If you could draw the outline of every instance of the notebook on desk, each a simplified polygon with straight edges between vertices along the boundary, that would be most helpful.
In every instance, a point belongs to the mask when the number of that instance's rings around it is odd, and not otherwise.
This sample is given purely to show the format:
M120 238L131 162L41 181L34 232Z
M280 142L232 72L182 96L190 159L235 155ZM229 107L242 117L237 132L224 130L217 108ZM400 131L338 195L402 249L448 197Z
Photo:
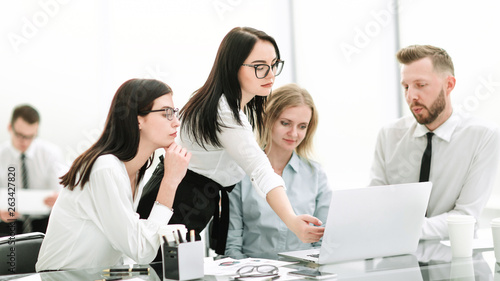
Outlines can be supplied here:
M338 190L333 192L321 248L278 253L279 255L320 264L325 264L353 260L406 254L415 252L417 248L432 186L431 182L426 182Z
M27 215L47 215L51 212L51 208L44 204L44 199L53 195L55 191L54 190L32 189L22 189L18 188L14 189L5 187L0 187L0 210L9 210L9 207L13 207L15 211L19 212L20 214Z

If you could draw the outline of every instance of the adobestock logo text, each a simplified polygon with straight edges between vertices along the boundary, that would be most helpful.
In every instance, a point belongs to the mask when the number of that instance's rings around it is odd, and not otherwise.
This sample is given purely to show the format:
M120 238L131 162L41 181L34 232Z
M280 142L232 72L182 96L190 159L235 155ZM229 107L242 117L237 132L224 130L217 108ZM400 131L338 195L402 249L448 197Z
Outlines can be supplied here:
M9 42L17 54L20 50L21 45L28 43L29 39L34 38L42 28L43 28L49 23L50 19L55 17L60 11L61 5L65 5L71 0L40 0L38 4L40 8L29 17L23 16L21 19L22 24L20 29L16 32L10 32L8 35Z

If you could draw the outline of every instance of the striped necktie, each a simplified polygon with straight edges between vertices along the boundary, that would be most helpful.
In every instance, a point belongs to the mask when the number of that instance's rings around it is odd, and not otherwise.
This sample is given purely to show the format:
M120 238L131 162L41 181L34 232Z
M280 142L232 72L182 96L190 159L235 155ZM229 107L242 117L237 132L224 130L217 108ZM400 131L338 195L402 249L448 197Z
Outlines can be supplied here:
M26 156L23 152L21 155L21 175L23 187L23 189L28 189L29 187L29 180L28 171L26 167L26 163L25 158L26 160ZM30 217L28 216L24 216L23 228L22 233L27 233L32 232L32 221Z
M26 156L23 152L21 155L21 175L23 187L24 189L28 189L29 187L29 180L28 171L26 167L26 163L25 158L26 160Z

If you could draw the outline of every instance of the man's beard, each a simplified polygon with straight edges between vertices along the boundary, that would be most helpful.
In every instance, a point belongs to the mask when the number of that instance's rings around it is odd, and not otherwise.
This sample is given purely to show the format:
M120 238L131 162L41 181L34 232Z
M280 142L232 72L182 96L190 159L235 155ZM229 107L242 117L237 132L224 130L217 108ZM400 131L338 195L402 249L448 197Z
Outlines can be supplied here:
M422 114L417 115L412 111L413 114L418 123L425 125L430 124L435 121L440 114L444 111L446 104L444 93L444 92L443 88L437 98L430 107L430 109L429 109L425 106L417 102L411 106L420 106L424 108L428 113L427 117L422 115Z

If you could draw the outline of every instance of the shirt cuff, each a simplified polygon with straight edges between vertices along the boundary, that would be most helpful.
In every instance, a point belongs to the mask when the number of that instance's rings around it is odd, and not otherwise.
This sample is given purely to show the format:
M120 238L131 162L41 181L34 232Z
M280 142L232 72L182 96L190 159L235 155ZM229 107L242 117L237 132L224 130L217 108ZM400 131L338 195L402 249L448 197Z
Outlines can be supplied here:
M153 205L151 212L148 218L148 220L150 220L160 225L164 225L168 224L169 221L173 214L173 213L172 209L168 208L168 207L157 202L156 201Z

